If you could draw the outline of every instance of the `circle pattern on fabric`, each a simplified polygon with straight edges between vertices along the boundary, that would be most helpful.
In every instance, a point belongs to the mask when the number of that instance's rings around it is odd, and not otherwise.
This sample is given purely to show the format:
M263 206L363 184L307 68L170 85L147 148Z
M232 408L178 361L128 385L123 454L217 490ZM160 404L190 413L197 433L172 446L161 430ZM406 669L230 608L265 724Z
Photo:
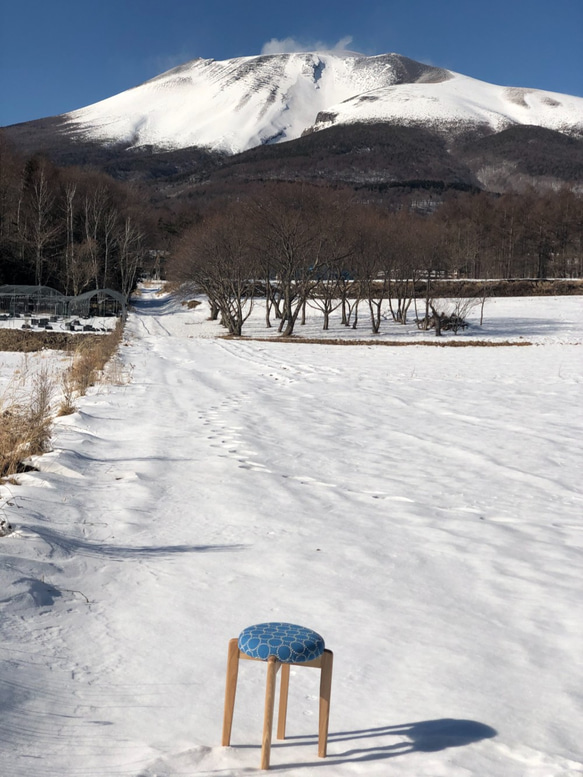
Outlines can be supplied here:
M323 653L325 645L322 637L314 631L298 625L279 622L269 622L255 625L245 628L238 637L238 648L248 656L266 661L271 656L275 656L281 663L303 663L316 659Z

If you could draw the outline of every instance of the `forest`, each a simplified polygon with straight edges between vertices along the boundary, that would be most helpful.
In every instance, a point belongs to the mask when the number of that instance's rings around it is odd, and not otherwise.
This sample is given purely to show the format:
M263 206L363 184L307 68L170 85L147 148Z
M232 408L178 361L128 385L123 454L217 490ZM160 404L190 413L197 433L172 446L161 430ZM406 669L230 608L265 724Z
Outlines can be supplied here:
M42 156L21 156L0 138L0 284L23 284L52 286L66 295L77 295L92 289L112 288L128 296L135 284L137 275L149 248L149 209L143 207L139 193L131 187L117 182L102 172L74 167L58 167Z
M98 288L113 288L129 296L139 275L152 270L154 258L163 253L167 275L176 281L197 282L226 313L235 299L238 306L249 293L265 293L290 325L293 301L311 296L322 301L324 315L334 299L356 295L396 299L396 320L404 315L398 300L432 279L534 279L583 277L583 198L569 187L498 195L490 192L450 190L442 191L403 186L384 199L371 189L300 182L229 182L206 197L204 184L193 182L189 195L177 198L155 196L138 182L121 182L96 169L58 166L42 156L20 154L0 137L0 283L49 285L71 296Z

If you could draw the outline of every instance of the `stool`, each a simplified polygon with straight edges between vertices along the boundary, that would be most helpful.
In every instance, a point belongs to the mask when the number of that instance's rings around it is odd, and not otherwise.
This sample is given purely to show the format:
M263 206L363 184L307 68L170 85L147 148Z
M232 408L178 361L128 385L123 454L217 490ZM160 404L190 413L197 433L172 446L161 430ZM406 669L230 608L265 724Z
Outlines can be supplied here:
M254 625L243 630L238 639L234 638L229 641L222 740L223 747L230 744L239 663L241 659L267 662L267 679L261 757L261 770L269 769L276 681L277 673L281 667L281 677L277 735L280 740L285 739L285 733L290 670L290 665L320 668L320 681L318 757L326 757L333 658L333 652L325 648L323 637L315 632L293 624L276 622Z

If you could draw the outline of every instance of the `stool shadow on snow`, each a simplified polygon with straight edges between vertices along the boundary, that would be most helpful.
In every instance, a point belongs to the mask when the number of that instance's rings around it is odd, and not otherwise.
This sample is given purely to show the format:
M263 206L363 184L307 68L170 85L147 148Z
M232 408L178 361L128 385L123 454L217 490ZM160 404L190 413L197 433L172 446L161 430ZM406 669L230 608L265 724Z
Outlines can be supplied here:
M331 751L326 759L305 763L271 764L271 770L284 769L303 766L329 766L334 763L374 761L401 756L417 752L436 752L457 747L462 747L496 736L498 732L488 725L472 720L445 718L352 731L330 732L328 740ZM283 747L304 744L313 745L314 736L288 736L285 742L274 744L274 752ZM337 743L350 743L356 740L372 740L378 740L369 746L355 747L337 753ZM397 737L407 737L408 741L391 741Z

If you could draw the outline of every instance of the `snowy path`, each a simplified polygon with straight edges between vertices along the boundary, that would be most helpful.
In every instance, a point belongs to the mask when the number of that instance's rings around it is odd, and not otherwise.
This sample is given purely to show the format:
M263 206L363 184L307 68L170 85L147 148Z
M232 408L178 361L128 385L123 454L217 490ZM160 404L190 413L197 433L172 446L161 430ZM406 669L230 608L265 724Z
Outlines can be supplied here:
M18 531L0 541L0 653L0 774L10 777L145 777L251 773L258 766L265 673L255 664L242 666L231 749L219 748L227 640L251 623L274 619L301 623L321 631L335 656L328 760L316 759L317 675L305 669L292 673L286 743L273 745L272 768L289 775L447 777L564 777L583 773L581 749L581 590L583 418L581 346L557 344L525 348L350 348L221 340L198 336L190 313L148 296L129 320L124 359L134 367L131 384L99 391L83 400L80 412L59 422L54 451L38 461L41 472L26 475L7 510Z

